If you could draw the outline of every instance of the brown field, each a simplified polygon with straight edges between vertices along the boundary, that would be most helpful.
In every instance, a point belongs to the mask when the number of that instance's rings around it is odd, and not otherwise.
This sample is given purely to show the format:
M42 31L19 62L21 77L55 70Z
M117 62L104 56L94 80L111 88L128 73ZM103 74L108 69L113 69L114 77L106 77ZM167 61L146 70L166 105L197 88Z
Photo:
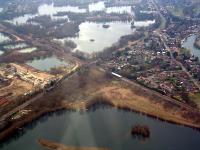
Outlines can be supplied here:
M55 76L51 75L50 74L36 69L32 67L25 64L22 64L10 63L11 65L17 68L17 70L21 71L19 72L25 72L23 73L27 72L30 73L38 78L43 79L51 78Z
M14 100L18 98L20 96L29 91L33 90L33 83L26 81L23 80L17 77L13 77L10 84L1 88L0 89L0 96L4 97L10 100ZM41 79L41 80L53 78L55 76L48 74L49 73L39 71L29 66L23 64L19 64L11 63L10 65L14 66L18 71L19 72L27 73L27 72L32 75L36 77L38 78L36 79ZM8 95L9 94L9 96L10 97L5 97L5 95Z
M33 87L33 85L32 84L16 78L17 79L15 79L10 83L11 84L7 86L0 89L0 97L4 97L2 96L7 95L10 93L13 93L7 97L5 97L9 100L13 100L17 98L18 96L22 95L27 92L31 90Z
M151 95L142 90L117 79L112 77L96 68L92 68L77 74L68 79L65 80L59 88L54 90L31 106L29 107L37 111L37 106L40 105L40 108L43 107L46 109L51 108L55 108L56 106L75 109L81 109L85 110L92 103L100 99L106 101L110 103L114 106L122 108L129 108L129 109L145 113L171 122L183 124L200 128L200 117L191 111L193 110L189 110L165 101L159 98L155 97L155 95ZM46 99L50 100L47 102L44 100ZM195 115L192 117L190 116Z
M14 120L9 128L0 134L0 140L11 134L15 128L21 127L25 124L45 113L55 111L61 109L70 109L81 110L85 111L94 104L99 103L107 103L115 107L123 109L128 109L133 111L140 112L149 116L154 117L174 123L180 124L200 129L200 118L199 113L194 112L193 109L184 108L167 101L161 99L152 94L146 93L143 89L142 91L139 87L135 87L117 79L112 76L111 75L101 71L96 67L90 67L83 70L79 72L74 74L68 78L63 81L58 87L47 93L41 98L36 101L30 105L26 109L32 110L31 113L17 120Z
M194 46L199 49L200 49L200 38L198 37L195 41Z

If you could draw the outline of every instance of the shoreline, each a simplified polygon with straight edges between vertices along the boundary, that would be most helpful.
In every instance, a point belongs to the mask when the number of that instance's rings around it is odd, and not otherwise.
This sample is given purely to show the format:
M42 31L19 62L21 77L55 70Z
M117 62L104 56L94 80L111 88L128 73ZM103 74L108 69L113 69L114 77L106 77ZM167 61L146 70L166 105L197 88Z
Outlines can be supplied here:
M200 36L197 36L194 43L194 47L200 50Z
M57 150L59 149L60 150L109 150L108 148L94 147L80 147L68 146L64 144L59 143L52 141L49 140L44 138L39 138L37 141L38 144L44 147Z
M85 103L83 107L74 108L70 106L70 104L67 106L62 106L51 109L48 108L48 109L42 111L29 116L14 123L12 126L0 133L0 144L2 144L7 141L6 140L10 139L13 134L17 134L16 132L20 129L24 127L32 122L36 121L42 117L47 115L50 113L55 113L63 110L66 111L80 111L85 112L90 111L91 108L95 106L97 106L106 105L120 110L127 111L134 113L140 114L151 118L154 119L176 125L187 127L197 131L200 132L200 126L189 123L185 124L180 122L157 116L151 113L141 111L128 106L122 105L117 105L110 101L104 100L100 101L90 101L89 103ZM83 105L83 104L84 103L80 104Z

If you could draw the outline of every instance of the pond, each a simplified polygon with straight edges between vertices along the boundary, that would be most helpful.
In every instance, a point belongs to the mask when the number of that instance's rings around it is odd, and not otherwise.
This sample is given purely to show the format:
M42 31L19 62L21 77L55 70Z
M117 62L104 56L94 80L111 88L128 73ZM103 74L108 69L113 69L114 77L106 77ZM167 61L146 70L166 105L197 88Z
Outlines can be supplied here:
M134 26L139 27L147 27L155 23L155 20L147 20L145 21L134 21Z
M38 15L30 14L25 14L25 15L17 17L11 20L9 20L7 21L16 25L26 24L28 20L33 18L37 16Z
M104 2L103 1L99 1L101 2L92 3L88 5L89 12L98 11L104 11L106 9L105 6Z
M192 35L190 36L185 39L184 40L182 43L182 47L183 47L190 50L193 55L198 57L199 59L200 57L200 49L196 48L194 45L194 43L197 37L197 35Z
M66 12L81 13L85 13L86 11L86 9L82 9L77 6L69 6L71 5L65 6L60 7L62 6L58 7L56 5L55 7L53 3L49 5L48 4L44 4L38 7L38 14L41 15L49 15L51 16L58 13L59 12Z
M37 48L35 47L31 47L27 48L21 49L18 51L21 53L30 53L37 50Z
M4 53L1 49L0 51L0 55L2 55Z
M59 112L55 113L50 116L45 116L34 122L23 129L24 134L18 137L16 136L4 143L4 147L0 147L3 150L12 150L16 149L23 150L48 150L35 142L39 138L45 138L68 145L73 146L88 146L105 147L111 150L134 150L132 149L141 150L198 150L200 146L200 135L199 131L193 129L164 122L131 112L121 110L107 106L101 106L95 107L86 112L81 112L67 111ZM150 138L142 141L137 138L133 138L130 134L131 127L138 124L147 125L150 130Z
M5 43L11 41L11 39L7 36L0 32L0 43Z
M53 68L61 66L66 66L69 64L66 62L61 60L54 56L50 57L37 59L32 60L34 61L29 61L25 63L39 70L44 71L50 71L52 67Z
M89 4L88 8L89 10L89 12L102 11L103 11L109 14L110 13L116 13L120 14L127 13L131 14L132 12L131 6L119 6L107 7L105 6L105 2L101 1L100 2L94 3Z
M118 6L114 7L107 7L106 9L106 13L119 13L120 14L127 13L131 14L132 12L131 6L121 6L117 7Z

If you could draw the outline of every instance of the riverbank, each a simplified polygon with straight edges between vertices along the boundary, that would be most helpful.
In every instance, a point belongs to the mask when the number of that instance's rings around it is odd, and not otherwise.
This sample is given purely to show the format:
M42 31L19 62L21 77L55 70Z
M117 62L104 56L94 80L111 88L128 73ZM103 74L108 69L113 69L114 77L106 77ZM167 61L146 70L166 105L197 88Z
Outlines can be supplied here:
M58 143L42 138L41 138L37 140L37 143L45 147L56 150L108 150L107 148L103 148L91 147L77 147L67 146L63 144Z
M194 43L194 46L198 49L200 49L200 37L197 37Z
M14 133L20 128L36 119L41 116L57 110L66 109L81 111L85 111L97 104L105 103L118 108L140 113L159 119L173 123L183 125L194 128L200 129L200 118L199 113L195 112L191 109L186 108L165 100L139 87L134 86L124 82L116 78L105 72L100 71L99 67L90 67L84 69L70 77L64 80L59 87L57 87L50 92L46 94L41 98L27 107L26 109L32 110L31 113L19 119L10 121L10 126L6 129L0 133L0 141L9 137Z

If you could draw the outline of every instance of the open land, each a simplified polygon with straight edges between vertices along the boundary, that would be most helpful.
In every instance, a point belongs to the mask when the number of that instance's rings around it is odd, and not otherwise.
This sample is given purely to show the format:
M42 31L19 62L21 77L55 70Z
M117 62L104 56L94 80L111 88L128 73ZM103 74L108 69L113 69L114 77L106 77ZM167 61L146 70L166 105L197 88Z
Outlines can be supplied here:
M7 23L0 24L0 31L6 31L6 34L11 36L13 44L25 42L31 47L37 47L38 50L30 53L19 53L19 49L8 50L0 56L0 61L3 65L0 66L0 94L2 114L0 125L5 123L0 133L0 141L7 138L17 130L30 122L47 113L63 109L70 109L80 111L85 111L94 105L105 103L115 107L145 114L152 117L178 124L200 129L200 90L199 61L193 56L181 52L181 41L188 35L197 33L200 31L198 18L189 12L182 10L178 10L166 9L166 4L156 0L162 4L158 7L154 0L147 1L143 0L146 5L135 9L152 11L154 13L145 15L140 13L136 14L138 20L143 19L156 19L155 24L146 28L140 28L133 35L123 36L117 44L96 55L92 60L88 58L83 58L84 53L77 54L70 51L74 48L53 41L54 38L60 38L68 36L73 37L79 31L78 27L83 20L92 21L132 20L132 16L128 14L111 14L99 13L96 18L94 14L79 14L67 13L74 22L73 23L62 21L52 21L50 17L44 16L37 17L31 20L41 24L46 28L42 28L37 25L26 24L17 26ZM49 72L42 72L23 64L26 61L41 57L54 56L71 63L71 68L60 67L55 68ZM80 149L69 147L40 138L39 143L50 148L59 149ZM187 19L183 19L183 13L187 15ZM93 149L98 150L98 148L90 148ZM5 46L4 42L1 47Z
M136 86L126 83L115 77L111 76L111 74L105 72L98 68L99 67L93 67L84 69L79 72L74 74L62 82L61 85L50 92L44 95L35 102L26 107L27 110L31 110L31 113L24 115L20 118L13 120L9 127L0 134L0 138L2 139L14 132L14 130L21 127L36 118L46 113L62 109L68 109L85 111L93 105L98 104L105 103L122 109L126 109L134 111L139 112L175 123L197 128L200 128L200 120L199 113L195 113L192 108L186 108L177 104L168 101L162 100L162 97L158 97L155 95ZM48 102L45 100L48 99Z

